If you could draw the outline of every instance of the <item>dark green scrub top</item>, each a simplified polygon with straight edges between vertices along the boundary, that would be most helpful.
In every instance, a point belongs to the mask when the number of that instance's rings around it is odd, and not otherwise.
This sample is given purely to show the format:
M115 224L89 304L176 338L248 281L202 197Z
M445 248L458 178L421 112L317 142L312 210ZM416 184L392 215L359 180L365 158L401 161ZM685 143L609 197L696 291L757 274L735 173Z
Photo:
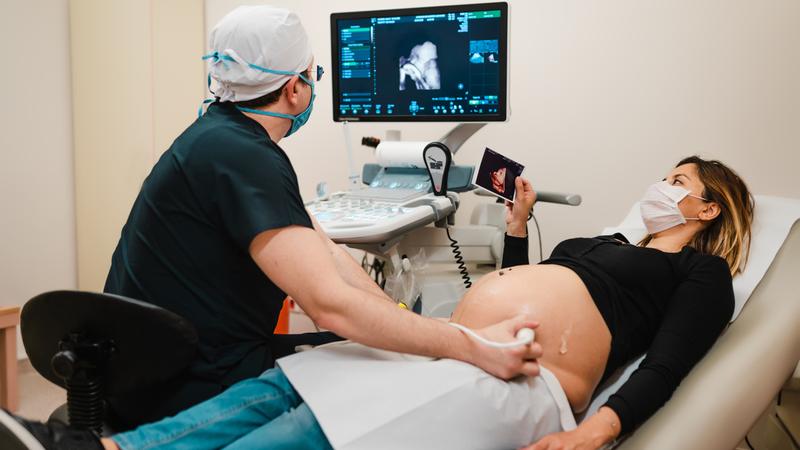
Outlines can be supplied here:
M294 225L313 227L300 196L296 175L288 157L257 122L245 116L230 103L214 103L165 152L144 182L120 237L106 282L105 291L152 303L179 314L195 325L199 336L199 352L189 371L190 377L229 385L243 378L255 376L274 363L267 344L275 327L285 294L260 270L249 254L249 244L262 231Z

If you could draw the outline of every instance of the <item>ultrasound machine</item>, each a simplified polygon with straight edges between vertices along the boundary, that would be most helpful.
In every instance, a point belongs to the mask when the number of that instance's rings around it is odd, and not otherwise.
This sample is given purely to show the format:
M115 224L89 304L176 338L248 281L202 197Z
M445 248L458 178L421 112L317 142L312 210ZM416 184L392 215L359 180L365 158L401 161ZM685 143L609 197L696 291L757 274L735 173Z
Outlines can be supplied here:
M306 206L333 241L369 253L375 260L365 266L399 304L426 315L448 317L472 279L494 268L501 261L504 230L504 204L492 202L475 207L470 225L454 226L454 215L460 203L459 195L472 190L474 166L450 164L450 156L444 169L444 190L434 193L428 165L421 155L431 142L402 142L398 132L386 139L366 139L365 144L376 147L376 163L365 164L359 174L354 168L347 124L354 122L456 122L456 127L436 141L454 156L464 142L489 122L505 122L507 109L508 5L504 2L477 4L331 14L332 71L333 75L333 118L345 127L345 142L351 167L350 190L328 194L318 188L318 197ZM537 200L577 205L581 197L540 191Z

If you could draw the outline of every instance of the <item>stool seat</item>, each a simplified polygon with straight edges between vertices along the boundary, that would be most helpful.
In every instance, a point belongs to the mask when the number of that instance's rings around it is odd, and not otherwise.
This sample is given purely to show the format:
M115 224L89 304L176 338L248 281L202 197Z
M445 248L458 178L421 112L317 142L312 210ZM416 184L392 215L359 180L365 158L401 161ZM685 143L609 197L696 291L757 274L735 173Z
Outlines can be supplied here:
M20 326L23 342L34 369L51 382L67 389L70 418L73 424L99 430L105 417L103 405L108 398L169 381L186 368L195 356L198 337L193 325L181 316L154 305L112 294L76 291L53 291L36 296L26 303L22 309Z

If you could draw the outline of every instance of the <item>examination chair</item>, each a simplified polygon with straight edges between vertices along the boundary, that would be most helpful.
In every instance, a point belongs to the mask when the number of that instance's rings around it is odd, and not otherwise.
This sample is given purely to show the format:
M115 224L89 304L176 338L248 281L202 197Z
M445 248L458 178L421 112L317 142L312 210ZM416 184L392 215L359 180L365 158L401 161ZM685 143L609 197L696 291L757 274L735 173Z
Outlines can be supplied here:
M649 449L661 450L676 449L731 450L737 446L778 393L796 368L800 357L800 200L756 195L751 256L744 273L733 279L737 305L732 322L708 353L690 372L663 408L630 435L622 439L618 449L626 450ZM603 231L620 231L634 243L644 234L636 205L620 226ZM595 397L585 417L601 406L638 365L638 360L626 369L618 379L603 387Z
M24 305L21 315L21 332L24 345L32 365L43 377L67 390L67 417L63 416L63 407L56 410L51 417L70 422L72 426L91 429L106 435L118 427L106 415L106 404L109 398L165 382L176 376L186 368L195 355L198 339L195 329L186 319L162 308L150 304L116 295L75 291L53 291L36 296Z

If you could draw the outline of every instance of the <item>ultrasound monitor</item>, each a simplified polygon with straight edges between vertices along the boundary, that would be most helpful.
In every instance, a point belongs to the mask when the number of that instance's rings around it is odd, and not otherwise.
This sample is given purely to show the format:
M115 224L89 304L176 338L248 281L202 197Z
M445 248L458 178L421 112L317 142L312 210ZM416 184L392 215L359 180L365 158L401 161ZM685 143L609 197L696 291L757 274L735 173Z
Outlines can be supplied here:
M437 121L470 122L504 121L506 117L507 36L508 4L502 2L478 4L331 14L331 29L333 80L333 116L335 121Z

